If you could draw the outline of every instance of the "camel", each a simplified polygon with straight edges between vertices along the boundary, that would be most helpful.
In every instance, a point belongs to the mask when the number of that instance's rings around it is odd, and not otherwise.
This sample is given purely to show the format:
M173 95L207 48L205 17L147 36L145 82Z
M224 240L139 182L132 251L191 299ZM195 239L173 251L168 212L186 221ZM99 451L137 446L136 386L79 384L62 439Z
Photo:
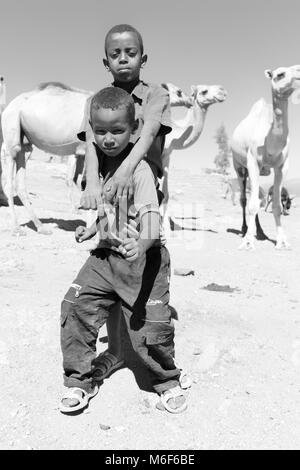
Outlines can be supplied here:
M194 144L199 138L203 129L205 120L209 106L215 103L221 103L226 99L227 93L225 89L218 85L206 86L208 85L191 85L191 96L192 106L188 109L184 118L176 121L172 120L173 131L166 136L165 146L162 157L163 171L163 177L162 190L164 197L162 208L162 215L164 228L167 236L169 231L168 214L167 206L169 199L168 177L169 173L170 156L173 150L183 150Z
M300 85L300 65L289 67L281 67L274 70L266 70L265 75L271 81L272 97L272 105L268 105L263 98L256 102L251 109L249 114L236 128L233 133L231 144L233 163L239 181L241 192L240 202L243 210L243 222L241 231L244 237L239 249L254 249L255 225L257 239L266 239L258 219L259 203L259 175L270 175L272 167L274 171L274 186L272 207L276 228L276 249L290 248L281 223L281 192L283 179L287 173L288 165L289 132L288 127L288 99L291 95ZM247 228L246 217L246 187L247 177L249 177L251 189L248 208L249 216L249 224Z
M1 148L3 139L2 134L2 128L1 124L2 112L3 112L6 105L6 85L3 76L0 76L0 150ZM7 205L7 199L2 187L2 174L1 157L0 160L0 205Z
M17 193L22 203L27 210L38 232L44 234L51 233L36 216L29 199L26 187L25 176L26 162L25 153L33 145L53 155L73 155L77 153L82 154L82 143L77 139L77 134L82 124L86 102L93 92L78 89L67 86L59 82L46 82L29 92L23 93L10 102L2 114L2 124L3 136L2 155L3 171L7 179L7 197L12 219L13 231L17 233L25 234L18 224L13 200L14 190L14 177L16 177L17 185ZM167 84L171 100L173 106L190 105L190 99L175 85Z

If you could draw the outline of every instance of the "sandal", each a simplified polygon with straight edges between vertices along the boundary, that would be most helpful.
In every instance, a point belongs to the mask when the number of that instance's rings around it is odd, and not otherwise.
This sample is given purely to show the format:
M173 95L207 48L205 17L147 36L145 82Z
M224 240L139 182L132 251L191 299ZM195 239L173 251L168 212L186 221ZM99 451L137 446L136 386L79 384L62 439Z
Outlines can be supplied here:
M89 393L82 389L77 387L71 387L67 389L61 399L60 403L59 408L62 413L71 413L80 410L84 408L88 405L89 400L97 394L99 389L98 386L95 386L92 392ZM65 405L62 401L68 399L74 399L80 402L76 405L72 406Z
M93 367L94 367L93 377L97 382L102 381L110 375L114 371L124 366L124 360L119 359L107 350L103 351L105 352L100 353L94 361Z
M161 404L162 404L167 411L173 414L177 414L182 412L186 410L187 408L187 404L184 393L183 393L181 387L180 389L180 385L175 387L167 390L161 394L160 399ZM175 407L176 408L171 407L169 402L172 401L175 405L176 406L177 405L176 400L176 398L178 398L183 396L184 400L179 406Z
M182 390L183 388L184 390L190 388L192 385L192 381L188 374L181 369L181 371L179 379L179 384Z

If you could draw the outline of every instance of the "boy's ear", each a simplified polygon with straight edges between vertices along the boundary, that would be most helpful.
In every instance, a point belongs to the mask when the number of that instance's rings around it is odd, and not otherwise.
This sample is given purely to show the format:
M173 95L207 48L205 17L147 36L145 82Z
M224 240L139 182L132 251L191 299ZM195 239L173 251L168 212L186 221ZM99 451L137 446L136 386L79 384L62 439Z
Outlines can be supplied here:
M103 63L105 67L109 72L110 70L109 63L107 59L105 57L103 60Z
M142 56L141 61L141 68L142 68L144 67L146 63L148 58L147 54L146 54Z
M132 128L132 134L134 134L137 130L139 126L139 121L140 120L136 119Z

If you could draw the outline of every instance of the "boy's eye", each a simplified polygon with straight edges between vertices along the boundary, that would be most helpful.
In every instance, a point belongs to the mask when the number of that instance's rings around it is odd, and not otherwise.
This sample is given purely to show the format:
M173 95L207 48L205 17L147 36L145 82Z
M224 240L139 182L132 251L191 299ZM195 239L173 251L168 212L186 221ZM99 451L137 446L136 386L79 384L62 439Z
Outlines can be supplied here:
M116 129L111 132L115 135L124 133L124 130L122 129Z
M119 53L118 51L114 51L109 54L112 59L114 59L118 57Z
M96 135L105 135L106 131L98 129L96 129L95 132Z

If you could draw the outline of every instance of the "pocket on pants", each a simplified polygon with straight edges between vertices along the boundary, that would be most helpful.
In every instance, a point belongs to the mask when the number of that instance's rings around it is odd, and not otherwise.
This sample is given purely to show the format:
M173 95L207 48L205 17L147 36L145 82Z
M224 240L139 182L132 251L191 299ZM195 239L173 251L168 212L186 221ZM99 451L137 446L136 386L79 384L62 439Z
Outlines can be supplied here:
M73 307L76 302L76 301L80 294L80 291L82 287L78 284L73 283L65 295L61 305L61 326L64 326L66 322L68 315L73 311Z

